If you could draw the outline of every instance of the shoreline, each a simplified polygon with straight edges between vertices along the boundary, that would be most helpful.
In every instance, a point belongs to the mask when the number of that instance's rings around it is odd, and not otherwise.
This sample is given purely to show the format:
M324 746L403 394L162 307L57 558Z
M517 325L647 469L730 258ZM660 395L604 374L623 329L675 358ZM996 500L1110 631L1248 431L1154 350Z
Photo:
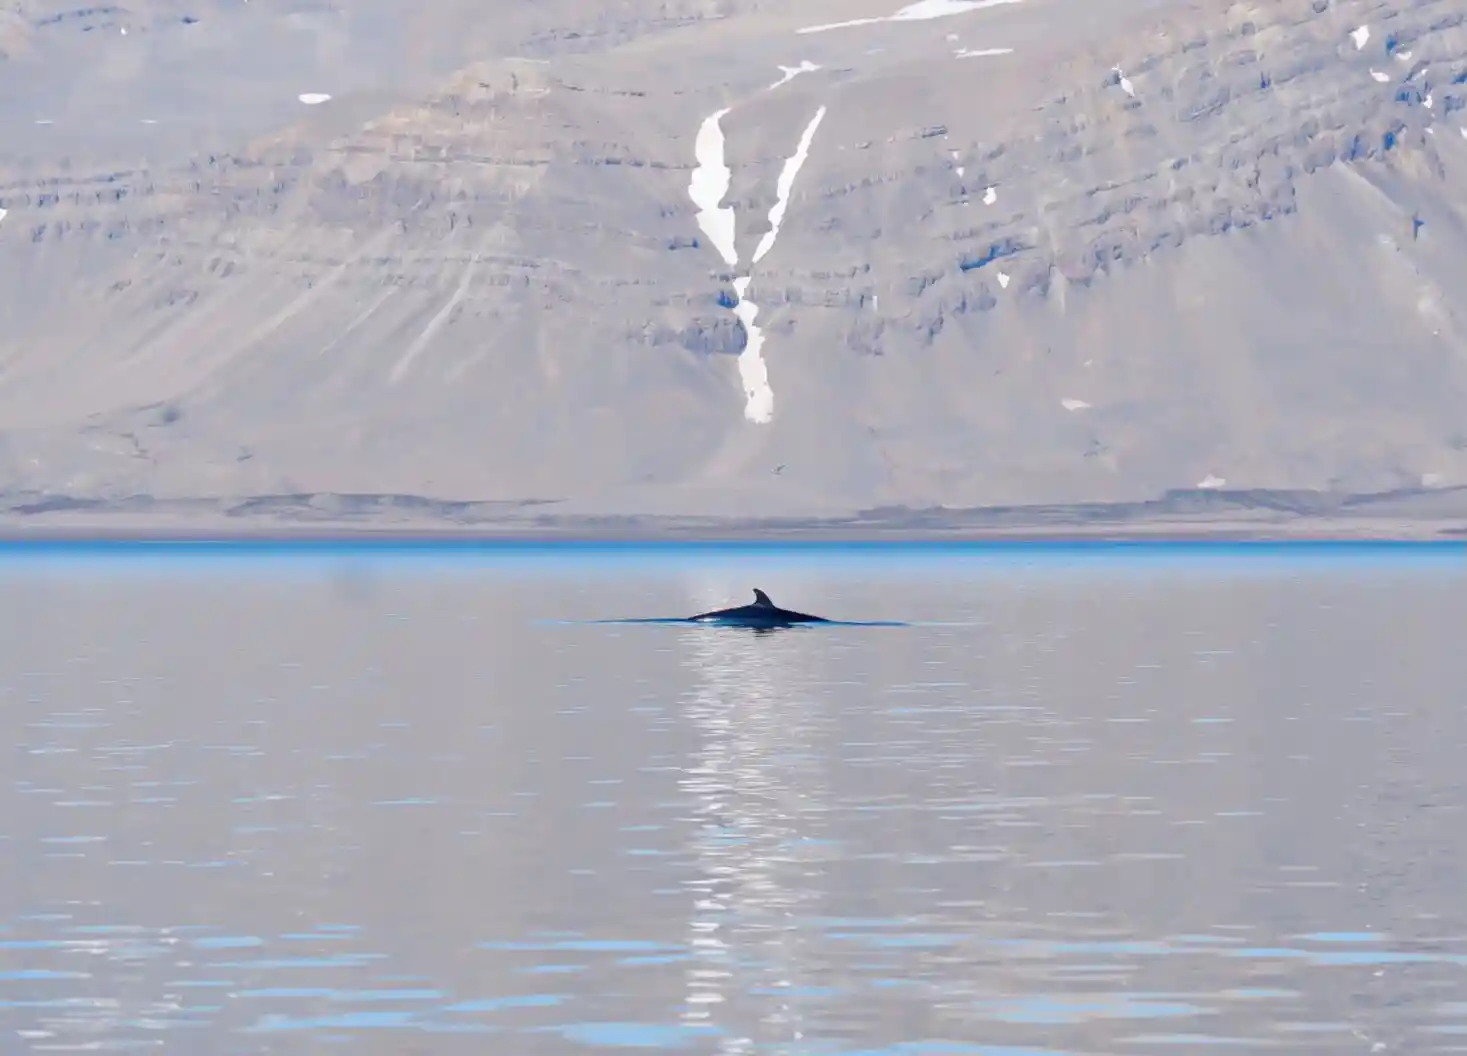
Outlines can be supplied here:
M879 507L840 513L751 517L680 513L637 514L572 512L553 500L497 501L450 500L411 495L313 493L240 497L157 498L145 495L100 499L30 493L0 495L0 544L34 543L403 544L758 544L997 543L1258 542L1467 542L1467 487L1350 494L1309 491L1172 491L1154 499L954 508Z
M860 528L747 526L738 528L589 529L584 527L344 525L189 527L100 525L0 525L0 546L97 545L181 546L185 545L266 546L297 545L490 547L503 545L584 546L726 545L730 546L953 545L1111 545L1181 543L1317 544L1322 543L1467 544L1467 521L1438 524L1391 520L1385 523L1311 521L1262 525L1236 522L1182 523L1161 521L1120 525L1088 525L979 528L973 526Z

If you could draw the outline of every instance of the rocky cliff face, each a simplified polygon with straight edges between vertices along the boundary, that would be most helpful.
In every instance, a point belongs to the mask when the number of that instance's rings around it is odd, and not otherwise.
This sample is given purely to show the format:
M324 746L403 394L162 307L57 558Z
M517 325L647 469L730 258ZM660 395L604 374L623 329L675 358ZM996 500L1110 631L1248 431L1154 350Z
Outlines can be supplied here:
M1467 0L1272 0L1266 3L1050 0L782 5L747 2L468 5L255 3L77 9L37 2L0 9L0 344L0 478L9 492L88 500L387 493L469 501L549 500L568 513L830 513L870 507L1129 501L1180 488L1378 490L1467 484L1467 347L1459 292L1467 287Z

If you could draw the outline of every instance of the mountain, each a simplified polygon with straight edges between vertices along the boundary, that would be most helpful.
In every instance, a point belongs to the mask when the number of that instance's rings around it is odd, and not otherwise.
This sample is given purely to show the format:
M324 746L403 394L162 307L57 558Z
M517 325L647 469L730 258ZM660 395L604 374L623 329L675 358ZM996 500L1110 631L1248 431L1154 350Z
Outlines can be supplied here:
M1467 0L798 0L510 0L407 5L386 0L159 0L83 9L47 0L3 0L0 30L0 498L12 519L48 511L260 512L275 517L414 508L423 519L542 517L845 518L858 511L1128 505L1194 492L1309 495L1336 510L1362 495L1410 496L1467 483Z

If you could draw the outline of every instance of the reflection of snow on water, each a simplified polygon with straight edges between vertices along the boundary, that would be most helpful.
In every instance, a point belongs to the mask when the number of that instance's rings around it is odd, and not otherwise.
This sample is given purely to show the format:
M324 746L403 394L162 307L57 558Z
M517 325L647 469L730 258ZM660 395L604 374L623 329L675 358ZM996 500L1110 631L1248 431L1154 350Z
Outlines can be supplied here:
M694 896L689 943L694 955L687 973L683 1022L691 1028L719 1025L724 1031L721 1053L751 1053L759 1044L799 1041L807 1035L798 987L808 968L802 955L815 892L804 883L812 868L800 860L797 843L810 835L804 815L824 798L816 795L803 748L805 730L794 710L785 643L744 633L701 628L685 632L686 661L699 677L685 711L699 735L699 747L680 784L692 802L696 823L690 856L701 876L687 882ZM765 993L791 992L791 996L757 998L773 1004L759 1016L766 1038L751 1038L728 1022L755 989Z

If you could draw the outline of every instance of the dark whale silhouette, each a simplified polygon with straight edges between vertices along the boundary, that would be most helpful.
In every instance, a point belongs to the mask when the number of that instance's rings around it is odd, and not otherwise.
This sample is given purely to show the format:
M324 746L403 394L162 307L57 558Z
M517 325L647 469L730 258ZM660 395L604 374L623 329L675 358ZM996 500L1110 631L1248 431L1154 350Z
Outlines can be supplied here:
M623 618L592 620L591 623L624 625L637 624L739 628L752 630L757 636L784 629L808 625L820 625L832 627L903 627L912 625L894 621L857 621L835 620L782 608L774 604L765 591L754 589L755 601L749 605L706 612L692 616L640 618Z
M824 618L781 608L775 605L764 591L754 588L755 602L749 605L713 611L687 617L688 622L760 629L775 629L799 624L828 623L833 622Z

